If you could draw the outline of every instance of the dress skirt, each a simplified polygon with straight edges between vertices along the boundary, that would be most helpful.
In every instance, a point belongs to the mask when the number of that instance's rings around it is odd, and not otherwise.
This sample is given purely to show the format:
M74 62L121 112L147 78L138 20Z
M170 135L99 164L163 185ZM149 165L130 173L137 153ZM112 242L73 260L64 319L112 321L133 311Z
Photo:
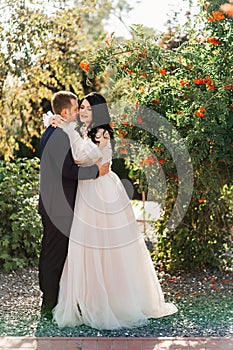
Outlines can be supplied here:
M111 171L106 175L93 180L85 180L79 181L73 221L70 236L68 253L60 282L58 303L53 310L53 317L59 327L72 327L84 324L97 329L116 329L124 327L131 327L143 325L150 318L157 318L173 314L178 311L173 303L166 303L148 250L135 218L131 204L124 187L116 174Z

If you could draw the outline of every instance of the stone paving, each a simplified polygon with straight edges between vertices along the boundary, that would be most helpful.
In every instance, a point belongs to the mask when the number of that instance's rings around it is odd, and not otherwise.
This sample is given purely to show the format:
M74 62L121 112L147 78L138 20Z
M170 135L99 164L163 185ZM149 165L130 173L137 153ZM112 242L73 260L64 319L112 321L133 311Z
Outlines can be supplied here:
M0 337L0 350L58 350L233 350L233 337L221 337L199 338L198 337L192 338L174 338L170 337L160 338L113 338L98 338L94 337L88 338L79 338L71 337L73 338L59 337L42 337L38 338L34 337Z

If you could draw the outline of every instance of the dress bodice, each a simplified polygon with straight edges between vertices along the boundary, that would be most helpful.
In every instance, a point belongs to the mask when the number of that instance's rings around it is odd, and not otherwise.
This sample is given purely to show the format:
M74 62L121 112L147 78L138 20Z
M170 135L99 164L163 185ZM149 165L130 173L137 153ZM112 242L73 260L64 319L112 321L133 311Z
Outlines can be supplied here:
M93 143L91 139L83 139L80 135L75 129L76 125L75 122L72 122L68 124L62 124L62 129L66 132L69 137L71 146L72 154L75 161L78 161L79 166L89 166L95 164L100 158L102 159L101 163L103 164L107 162L111 162L112 156L112 149L110 139L104 142L100 142L100 147Z

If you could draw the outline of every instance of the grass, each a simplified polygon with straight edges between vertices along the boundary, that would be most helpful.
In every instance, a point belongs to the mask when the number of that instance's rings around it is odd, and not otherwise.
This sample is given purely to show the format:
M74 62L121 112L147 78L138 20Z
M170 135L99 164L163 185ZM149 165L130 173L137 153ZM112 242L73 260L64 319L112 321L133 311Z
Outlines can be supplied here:
M94 336L105 337L209 337L216 336L224 337L233 335L233 320L232 313L233 309L232 286L232 272L196 272L192 274L183 273L172 276L168 274L160 274L160 280L164 293L166 301L171 301L175 303L179 310L176 314L157 319L150 319L146 325L129 329L127 328L111 331L94 329L83 325L79 327L59 329L53 322L45 319L40 320L40 294L37 282L37 271L34 269L28 269L8 274L1 272L1 285L0 296L2 300L0 308L1 313L0 320L0 336L35 336L40 337L44 336L77 337L90 337Z

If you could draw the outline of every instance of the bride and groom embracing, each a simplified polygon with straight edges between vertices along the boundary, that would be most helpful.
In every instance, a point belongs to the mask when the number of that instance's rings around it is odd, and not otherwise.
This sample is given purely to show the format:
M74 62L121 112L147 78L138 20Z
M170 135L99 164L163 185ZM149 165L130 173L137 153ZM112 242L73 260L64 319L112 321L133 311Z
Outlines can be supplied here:
M39 205L39 212L42 216L43 234L39 266L39 282L42 293L41 313L50 314L59 327L72 327L84 324L97 329L113 329L143 325L148 319L162 317L177 312L176 306L170 303L166 303L151 259L133 212L129 198L119 178L111 169L112 152L114 145L114 137L110 122L110 117L105 97L95 92L86 95L79 103L75 94L65 91L55 93L51 101L53 112L61 116L62 122L57 117L53 117L51 122L59 127L48 126L41 138L40 192Z

